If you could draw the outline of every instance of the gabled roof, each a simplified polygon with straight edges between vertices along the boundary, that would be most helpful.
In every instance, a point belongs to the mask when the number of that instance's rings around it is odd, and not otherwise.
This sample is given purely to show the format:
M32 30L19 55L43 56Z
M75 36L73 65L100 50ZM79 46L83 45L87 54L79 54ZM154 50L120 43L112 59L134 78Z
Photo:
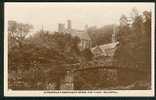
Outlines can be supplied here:
M91 39L88 33L84 31L72 29L70 30L66 30L68 34L69 32L72 36L76 36L80 38L81 39L87 40L91 40Z
M104 52L103 51L99 46L97 46L93 48L92 47L91 52L95 55L100 55Z
M98 55L109 55L112 56L114 53L116 49L115 49L117 45L120 43L118 41L117 42L109 43L108 44L100 45L93 48L91 48L91 51L94 55L97 55L98 54ZM113 50L109 50L109 49L113 49ZM100 50L99 50L100 49ZM99 52L99 53L98 53ZM101 53L100 52L101 52ZM100 54L99 53L100 53Z
M81 39L87 40L91 40L91 39L87 32L82 31L78 31L73 34L73 35L77 36Z
M103 45L99 45L98 47L102 49L103 50L112 48L117 47L115 46L119 44L118 40L117 42L105 44ZM97 48L97 46L92 48L91 49L93 50Z
M114 48L119 44L118 40L117 42L110 43L98 46L102 49L102 50Z

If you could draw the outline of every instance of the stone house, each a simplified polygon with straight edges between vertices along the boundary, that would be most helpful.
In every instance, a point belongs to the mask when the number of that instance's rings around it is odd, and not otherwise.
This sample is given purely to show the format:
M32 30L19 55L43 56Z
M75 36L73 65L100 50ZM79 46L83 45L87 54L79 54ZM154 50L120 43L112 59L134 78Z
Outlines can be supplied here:
M58 32L61 33L72 34L70 35L76 37L76 36L80 38L81 42L80 40L79 46L80 50L84 50L85 49L93 47L92 46L92 42L90 37L88 33L87 34L87 29L85 28L84 30L80 30L74 29L72 27L71 20L68 20L67 23L67 28L65 28L65 24L59 24L58 27Z

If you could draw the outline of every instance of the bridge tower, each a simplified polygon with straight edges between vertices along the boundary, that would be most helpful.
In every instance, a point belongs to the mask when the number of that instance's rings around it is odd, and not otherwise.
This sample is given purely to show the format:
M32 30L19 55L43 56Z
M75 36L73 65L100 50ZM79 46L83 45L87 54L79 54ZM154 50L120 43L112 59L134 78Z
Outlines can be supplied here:
M61 90L74 90L74 79L73 72L71 70L67 70L66 73L64 80L60 87Z
M67 20L67 29L71 30L72 28L71 20Z

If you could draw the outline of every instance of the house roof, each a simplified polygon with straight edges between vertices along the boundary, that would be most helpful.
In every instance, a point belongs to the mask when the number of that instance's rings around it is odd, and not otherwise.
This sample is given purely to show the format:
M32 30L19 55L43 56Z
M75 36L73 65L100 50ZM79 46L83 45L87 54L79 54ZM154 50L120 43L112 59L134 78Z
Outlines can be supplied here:
M101 54L99 55L104 55L102 54L107 55L107 52L109 56L109 54L113 54L114 50L112 51L111 51L107 49L112 49L116 47L119 43L118 40L117 42L105 44L103 45L101 45L91 48L91 52L94 54L97 54L97 50L100 49L101 49L100 52L101 50Z
M102 49L102 50L107 49L108 49L112 48L117 47L115 46L119 44L118 40L117 42L105 44L103 45L99 45L98 47ZM91 48L91 50L93 50L97 48L97 46L95 47Z
M72 29L72 31L71 29L69 33L73 36L76 36L80 38L81 39L87 40L91 40L91 39L88 33L84 31ZM68 29L67 31L69 31Z
M117 41L118 42L110 43L98 46L102 49L102 50L107 49L115 48L117 44L118 46L119 42Z

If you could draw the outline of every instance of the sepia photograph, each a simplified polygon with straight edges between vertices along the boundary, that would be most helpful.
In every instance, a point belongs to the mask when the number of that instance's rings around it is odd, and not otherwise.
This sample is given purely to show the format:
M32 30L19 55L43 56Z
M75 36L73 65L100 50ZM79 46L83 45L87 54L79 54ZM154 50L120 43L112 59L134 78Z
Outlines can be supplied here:
M154 96L154 45L155 23L154 3L96 3L90 3L5 3L5 17L4 41L5 45L4 50L5 54L4 59L4 94L7 96Z

